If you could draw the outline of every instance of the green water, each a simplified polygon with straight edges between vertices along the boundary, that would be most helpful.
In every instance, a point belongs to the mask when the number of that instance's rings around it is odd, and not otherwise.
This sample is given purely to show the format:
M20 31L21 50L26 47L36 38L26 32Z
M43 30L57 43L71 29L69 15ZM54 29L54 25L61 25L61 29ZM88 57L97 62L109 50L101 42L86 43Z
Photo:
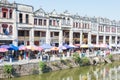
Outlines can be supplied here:
M7 80L120 80L120 62L115 62L117 63L108 64L104 65L106 64L102 64L95 66L91 66L83 67L75 68L64 70L58 71L47 73L46 73L39 75L34 75L21 77L9 79Z

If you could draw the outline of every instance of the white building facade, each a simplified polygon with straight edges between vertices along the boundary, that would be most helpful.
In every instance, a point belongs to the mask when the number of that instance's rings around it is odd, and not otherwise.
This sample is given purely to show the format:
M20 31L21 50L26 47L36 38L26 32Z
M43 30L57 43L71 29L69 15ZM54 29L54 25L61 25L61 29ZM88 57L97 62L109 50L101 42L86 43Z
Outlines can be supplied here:
M120 40L120 22L118 21L112 20L106 19L108 18L94 17L80 16L77 14L74 15L69 13L68 11L64 11L63 13L57 13L55 9L51 12L50 13L46 12L41 8L35 11L34 10L33 6L24 4L15 3L10 3L6 0L1 0L0 3L0 45L5 44L13 44L17 46L18 45L24 44L25 45L41 45L45 43L58 46L64 43L71 44L108 44L110 45L115 44L119 44Z

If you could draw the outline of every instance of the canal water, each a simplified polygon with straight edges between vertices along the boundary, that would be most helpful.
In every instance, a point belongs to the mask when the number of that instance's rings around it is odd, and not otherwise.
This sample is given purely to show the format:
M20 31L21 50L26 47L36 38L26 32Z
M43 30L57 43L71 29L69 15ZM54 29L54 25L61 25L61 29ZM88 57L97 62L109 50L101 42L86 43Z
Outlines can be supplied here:
M12 80L120 80L120 62L114 62L116 63L108 64L100 64L96 66L89 66L74 68L69 69L65 70L58 71L46 73L38 75L34 75L21 77L9 79Z

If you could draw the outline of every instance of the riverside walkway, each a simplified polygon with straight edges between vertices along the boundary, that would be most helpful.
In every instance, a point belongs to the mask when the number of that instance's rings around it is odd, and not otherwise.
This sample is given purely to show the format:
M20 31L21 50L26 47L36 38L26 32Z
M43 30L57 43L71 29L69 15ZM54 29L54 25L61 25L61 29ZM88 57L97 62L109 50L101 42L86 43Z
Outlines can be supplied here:
M47 60L37 59L27 59L23 60L25 59L21 60L11 61L12 62L8 61L4 61L0 62L0 66L9 65L19 65L33 63L37 63L41 61L49 62L53 61L57 61L63 59L61 60L67 59L71 59L72 57L71 56L67 57L69 56L65 57L66 56L62 57L54 57L54 56L49 59L51 60ZM97 57L96 56L92 54L92 55L87 56L87 55L85 56L91 58ZM120 55L120 53L116 52L113 52L113 55ZM93 57L91 57L91 56L92 56Z

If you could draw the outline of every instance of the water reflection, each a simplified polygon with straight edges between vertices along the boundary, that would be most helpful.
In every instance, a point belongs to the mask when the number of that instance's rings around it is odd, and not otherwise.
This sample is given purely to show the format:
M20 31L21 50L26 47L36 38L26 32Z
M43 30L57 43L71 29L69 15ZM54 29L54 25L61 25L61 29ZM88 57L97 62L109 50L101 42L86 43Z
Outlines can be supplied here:
M28 76L19 78L15 78L11 80L120 80L120 66L117 62L117 64L101 65L97 66L93 66L83 67L71 69L59 71L47 73L40 75L36 75Z

